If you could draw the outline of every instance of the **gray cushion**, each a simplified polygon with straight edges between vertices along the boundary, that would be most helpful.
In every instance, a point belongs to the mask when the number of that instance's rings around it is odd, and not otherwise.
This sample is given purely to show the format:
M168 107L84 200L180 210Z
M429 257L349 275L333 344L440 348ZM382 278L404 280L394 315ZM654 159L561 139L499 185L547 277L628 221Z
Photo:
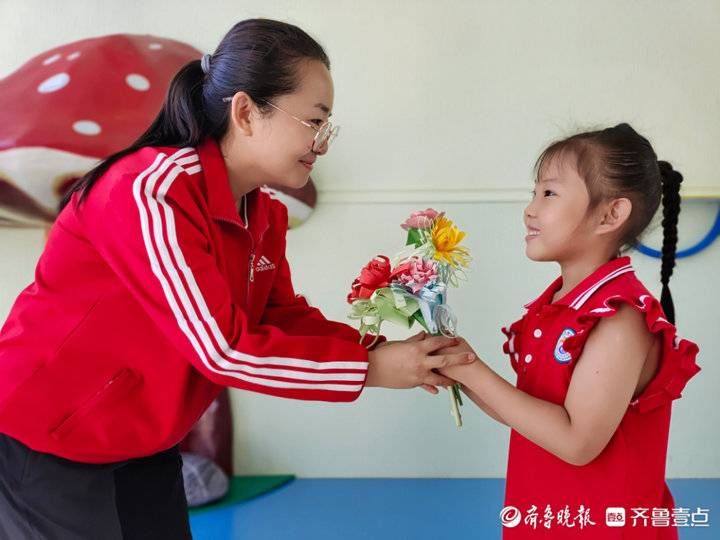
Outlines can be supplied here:
M226 474L212 461L202 456L195 454L182 452L183 465L182 470L187 501L189 507L193 507L203 505L221 498L229 491L229 480Z

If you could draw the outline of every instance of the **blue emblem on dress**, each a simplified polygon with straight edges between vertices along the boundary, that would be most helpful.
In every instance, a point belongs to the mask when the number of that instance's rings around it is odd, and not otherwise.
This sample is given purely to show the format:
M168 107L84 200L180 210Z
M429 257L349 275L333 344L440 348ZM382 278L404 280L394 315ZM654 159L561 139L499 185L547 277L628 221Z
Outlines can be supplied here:
M575 330L571 328L567 328L563 330L557 342L554 351L554 357L557 362L564 364L570 362L572 358L569 352L566 351L563 346L565 341L576 334Z

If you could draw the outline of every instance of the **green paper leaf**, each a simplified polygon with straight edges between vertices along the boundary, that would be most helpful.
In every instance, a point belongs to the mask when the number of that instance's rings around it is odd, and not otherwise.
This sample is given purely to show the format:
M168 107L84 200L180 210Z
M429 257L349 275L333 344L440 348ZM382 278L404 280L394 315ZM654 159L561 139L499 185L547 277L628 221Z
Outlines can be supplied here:
M420 246L423 242L422 235L419 229L409 229L407 238L406 245L413 245L416 247Z
M425 331L429 333L430 331L424 319L420 310L417 310L413 315L413 320L418 322L424 329Z

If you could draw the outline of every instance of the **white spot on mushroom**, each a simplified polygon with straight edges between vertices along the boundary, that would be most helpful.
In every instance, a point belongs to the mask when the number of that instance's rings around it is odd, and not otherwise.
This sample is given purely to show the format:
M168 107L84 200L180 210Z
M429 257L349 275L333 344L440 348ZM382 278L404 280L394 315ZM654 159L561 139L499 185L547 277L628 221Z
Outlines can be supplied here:
M80 134L85 135L91 136L98 135L102 130L100 125L96 122L89 120L82 120L76 121L73 125L73 130Z
M78 51L76 51L66 56L67 60L74 60L78 58L82 54Z
M61 54L57 53L45 59L42 63L43 65L47 65L51 64L55 62L59 59L61 58Z
M140 74L133 73L128 75L127 75L125 80L128 85L133 89L139 91L147 91L150 87L150 83L148 79Z
M43 93L49 93L54 92L61 89L67 85L70 81L70 76L66 73L62 72L52 76L41 83L37 88L38 92Z
M154 50L158 50L163 48L163 45L159 43L150 43L148 46L149 49Z

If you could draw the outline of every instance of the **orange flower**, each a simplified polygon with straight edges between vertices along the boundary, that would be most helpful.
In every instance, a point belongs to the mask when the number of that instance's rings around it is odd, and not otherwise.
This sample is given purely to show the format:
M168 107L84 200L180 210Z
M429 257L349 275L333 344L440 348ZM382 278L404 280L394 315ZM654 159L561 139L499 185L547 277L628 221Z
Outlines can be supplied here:
M449 265L454 268L467 267L471 258L467 249L459 245L465 236L465 232L461 231L455 226L453 222L441 214L434 222L431 233L431 237L435 250L434 259L438 261Z

